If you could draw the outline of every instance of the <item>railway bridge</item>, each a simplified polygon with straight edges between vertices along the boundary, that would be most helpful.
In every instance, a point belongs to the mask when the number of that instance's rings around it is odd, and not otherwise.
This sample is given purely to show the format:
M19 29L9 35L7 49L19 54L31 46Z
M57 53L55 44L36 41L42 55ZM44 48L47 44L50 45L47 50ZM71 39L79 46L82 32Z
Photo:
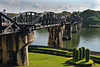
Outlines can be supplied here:
M82 21L80 17L79 16L71 15L73 16L61 15L64 16L64 19L62 19L60 18L62 17L57 14L53 12L35 13L37 12L25 12L14 16L15 17L10 18L1 13L0 14L0 63L5 64L16 65L25 66L29 64L28 59L28 47L34 40L34 30L37 30L45 28L47 29L49 33L49 37L48 44L50 47L58 48L62 48L63 47L62 38L63 40L70 39L71 39L72 35L70 34L73 32L77 32L77 30L81 27L82 23Z

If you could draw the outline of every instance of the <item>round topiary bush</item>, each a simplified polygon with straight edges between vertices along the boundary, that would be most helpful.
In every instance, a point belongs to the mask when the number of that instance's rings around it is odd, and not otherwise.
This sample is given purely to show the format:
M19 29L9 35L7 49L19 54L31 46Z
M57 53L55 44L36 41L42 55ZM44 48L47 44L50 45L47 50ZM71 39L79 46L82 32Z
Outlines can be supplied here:
M85 47L82 47L83 53L83 60L85 57Z
M76 50L78 49L74 48L73 51L73 58L75 61Z
M83 52L82 48L79 48L79 60L82 60L83 58Z
M90 59L90 50L88 49L86 49L86 61L88 62Z

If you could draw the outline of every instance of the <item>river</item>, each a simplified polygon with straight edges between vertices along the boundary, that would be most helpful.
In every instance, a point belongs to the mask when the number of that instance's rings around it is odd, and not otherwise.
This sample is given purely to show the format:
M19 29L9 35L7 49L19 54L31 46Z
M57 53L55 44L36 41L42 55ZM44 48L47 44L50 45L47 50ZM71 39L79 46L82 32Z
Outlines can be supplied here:
M79 29L77 33L73 33L72 35L72 39L70 40L63 41L63 48L75 48L73 47L79 48L83 46L86 48L88 48L92 51L95 51L100 52L100 28L81 28L80 31ZM48 38L49 34L47 30L45 29L41 29L43 30L38 30L34 31L35 33L35 39L33 43L30 45L37 45L44 46L48 46Z

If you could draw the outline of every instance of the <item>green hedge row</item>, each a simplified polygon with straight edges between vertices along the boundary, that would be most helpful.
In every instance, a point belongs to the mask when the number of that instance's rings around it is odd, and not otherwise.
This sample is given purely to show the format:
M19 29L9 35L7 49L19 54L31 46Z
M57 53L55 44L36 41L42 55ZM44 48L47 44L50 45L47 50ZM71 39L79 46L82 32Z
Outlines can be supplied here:
M100 60L100 56L92 55L89 57L92 58Z
M52 54L56 55L65 56L72 57L72 52L71 52L64 50L55 49L49 48L37 47L29 47L29 52L35 52L39 53Z
M92 55L89 57L95 62L100 63L100 56Z
M39 47L29 47L29 52L34 52L41 53L52 54L56 55L65 56L72 57L73 55L73 53L68 51L56 49L49 48ZM94 61L96 61L100 63L100 56L92 55L90 55L90 58ZM85 52L83 49L83 54ZM84 55L83 56L84 58Z

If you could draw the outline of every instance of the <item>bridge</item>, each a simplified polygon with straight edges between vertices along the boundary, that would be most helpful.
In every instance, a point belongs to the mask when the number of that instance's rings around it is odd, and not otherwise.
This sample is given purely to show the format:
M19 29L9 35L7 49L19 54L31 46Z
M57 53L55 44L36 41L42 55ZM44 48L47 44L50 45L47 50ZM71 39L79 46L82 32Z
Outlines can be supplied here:
M53 12L35 13L37 12L26 12L13 16L15 17L10 18L1 13L0 14L0 63L5 64L18 65L25 66L29 64L28 61L28 47L34 40L34 30L37 30L45 28L48 30L49 34L49 38L48 43L49 47L60 48L64 47L63 46L62 40L64 40L71 39L72 37L72 32L77 32L77 30L81 28L82 24L82 20L79 16L73 15L70 16L66 15L62 14L64 15L59 15ZM65 18L60 18L63 16Z

